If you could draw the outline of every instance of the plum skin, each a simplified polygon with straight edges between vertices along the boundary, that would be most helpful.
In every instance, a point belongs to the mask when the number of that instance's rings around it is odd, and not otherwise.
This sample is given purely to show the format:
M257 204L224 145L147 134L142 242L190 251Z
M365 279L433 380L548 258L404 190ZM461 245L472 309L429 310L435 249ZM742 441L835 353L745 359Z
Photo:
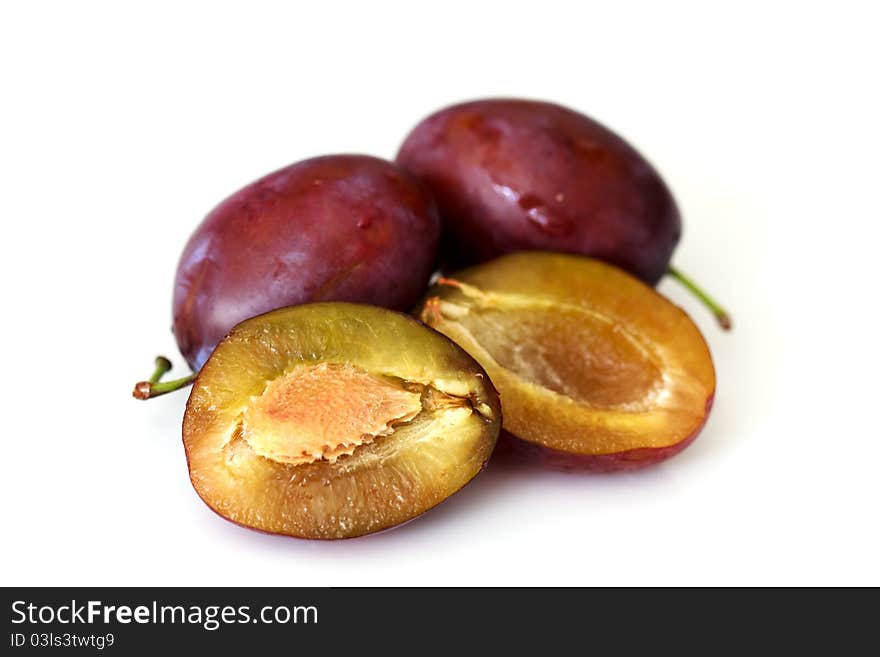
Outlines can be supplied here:
M496 461L504 459L521 463L535 464L541 467L564 472L615 473L638 470L660 463L678 454L691 445L702 431L708 419L714 400L714 392L706 401L705 414L702 422L691 434L675 444L658 448L651 447L637 448L621 452L597 455L579 454L557 450L521 439L504 429L500 433L493 457Z
M173 331L182 354L193 369L198 370L228 331L242 320L284 306L316 301L354 301L405 311L415 304L424 290L436 263L440 221L435 202L422 184L395 164L375 157L360 155L330 155L302 161L267 175L230 196L209 213L191 237L179 261L173 294Z
M435 195L444 224L443 256L451 268L484 262L509 252L525 250L552 250L586 255L615 264L653 286L664 274L681 234L680 215L673 196L660 176L641 154L619 136L589 117L553 103L516 99L486 99L451 106L426 118L408 135L398 153L396 161L424 181Z

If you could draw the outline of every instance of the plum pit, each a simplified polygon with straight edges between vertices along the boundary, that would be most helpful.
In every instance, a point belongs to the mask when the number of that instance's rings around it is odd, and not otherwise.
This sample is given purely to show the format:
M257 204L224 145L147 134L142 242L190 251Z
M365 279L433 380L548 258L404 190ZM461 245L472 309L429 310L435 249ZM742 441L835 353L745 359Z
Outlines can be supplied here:
M346 363L341 365L323 363L298 368L272 381L261 396L253 398L242 418L242 435L256 454L280 462L294 464L311 463L321 459L334 463L341 455L351 455L358 446L370 443L378 437L392 434L395 424L410 421L423 410L419 393L407 390Z

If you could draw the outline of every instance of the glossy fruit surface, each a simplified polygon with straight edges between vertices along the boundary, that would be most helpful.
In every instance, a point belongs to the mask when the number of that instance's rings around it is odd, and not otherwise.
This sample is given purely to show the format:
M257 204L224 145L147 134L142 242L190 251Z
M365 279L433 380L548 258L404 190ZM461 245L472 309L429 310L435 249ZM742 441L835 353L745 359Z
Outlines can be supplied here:
M452 495L480 472L494 448L501 424L499 396L481 367L452 341L405 315L375 307L344 303L316 303L281 309L248 320L236 326L218 346L200 372L189 399L183 425L183 437L192 482L199 495L216 513L244 526L289 536L328 539L352 537L385 529L415 517Z
M176 274L173 305L173 330L182 354L194 370L200 368L222 337L239 321L276 308L314 301L354 301L403 310L411 308L423 292L435 264L440 224L434 202L421 184L393 163L363 155L334 155L307 160L272 173L227 198L207 216L186 245Z
M651 288L621 270L596 260L563 254L528 252L508 255L441 280L430 289L420 314L423 321L455 340L484 367L502 396L505 431L516 438L510 446L548 463L559 467L615 470L641 466L667 458L689 444L705 423L714 397L715 379L713 362L704 338L686 314Z
M665 273L681 232L679 212L669 189L648 161L621 137L584 115L557 105L529 100L493 99L465 103L446 108L425 119L408 135L399 152L396 160L428 185L438 201L446 233L444 256L449 263L461 266L483 262L505 253L523 250L549 250L583 254L614 264L653 285Z

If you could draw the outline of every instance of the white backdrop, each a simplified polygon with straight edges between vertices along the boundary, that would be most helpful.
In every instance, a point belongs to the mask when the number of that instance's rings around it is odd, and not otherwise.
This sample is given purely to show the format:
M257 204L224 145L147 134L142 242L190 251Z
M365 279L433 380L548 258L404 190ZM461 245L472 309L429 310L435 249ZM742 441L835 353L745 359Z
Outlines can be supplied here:
M878 167L877 22L868 3L695 3L455 2L438 3L141 3L4 3L0 12L0 193L3 224L2 396L4 412L2 489L4 518L0 583L7 585L714 584L880 584L878 381L877 310ZM405 133L428 112L454 101L492 95L520 95L552 100L580 109L622 133L648 155L668 180L683 210L686 232L673 261L723 300L734 314L735 331L727 335L671 280L660 288L689 311L704 331L717 361L716 407L701 438L680 456L650 470L621 475L575 475L495 466L440 508L394 532L337 543L308 542L254 533L219 519L196 497L187 477L179 430L186 393L140 403L129 397L132 383L148 375L157 352L179 359L169 329L172 280L180 249L200 218L221 198L266 172L311 155L362 151L392 158Z

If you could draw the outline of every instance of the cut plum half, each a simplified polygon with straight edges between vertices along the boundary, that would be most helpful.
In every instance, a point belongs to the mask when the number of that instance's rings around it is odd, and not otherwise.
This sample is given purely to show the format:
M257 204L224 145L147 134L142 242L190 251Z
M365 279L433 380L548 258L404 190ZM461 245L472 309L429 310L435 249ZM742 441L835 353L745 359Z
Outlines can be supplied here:
M699 330L683 311L641 281L615 267L584 257L544 252L514 253L436 281L419 311L423 321L456 341L485 368L501 395L504 417L503 446L513 451L564 469L622 470L658 462L680 451L696 437L707 419L715 393L715 372L710 352Z
M233 522L266 532L316 539L348 538L386 529L414 518L456 492L481 471L493 451L502 423L499 396L482 367L448 338L405 315L375 307L344 303L318 303L280 309L242 322L218 345L195 381L184 417L183 438L193 487L210 508Z

